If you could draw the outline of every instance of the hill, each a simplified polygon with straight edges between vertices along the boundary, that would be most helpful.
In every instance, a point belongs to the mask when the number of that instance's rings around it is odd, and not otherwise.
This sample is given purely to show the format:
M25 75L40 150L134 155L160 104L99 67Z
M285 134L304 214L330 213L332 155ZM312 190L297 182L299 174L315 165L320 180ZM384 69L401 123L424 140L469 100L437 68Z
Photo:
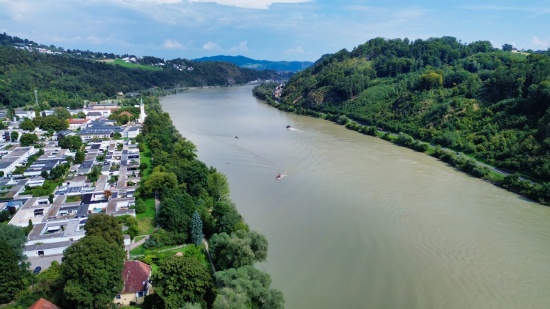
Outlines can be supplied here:
M452 152L447 159L465 165L465 169L471 168L473 174L483 177L488 171L475 169L466 158L471 157L512 173L516 172L544 184L535 188L530 186L530 182L519 182L519 174L508 178L509 186L516 186L518 192L539 199L546 203L550 202L550 76L550 51L536 54L517 53L496 49L487 41L479 41L464 45L451 36L411 42L407 40L376 38L356 47L352 51L342 50L337 53L323 56L311 67L295 75L286 84L278 102L288 110L315 115L324 114L343 124L353 121L348 127L359 128L358 124L402 134L397 137L400 143L415 145L412 141L417 140L452 149L466 155L461 157Z
M134 92L152 88L165 89L176 87L183 87L244 84L252 81L282 78L274 71L263 71L241 68L229 63L205 62L196 62L184 59L165 60L153 57L137 57L129 55L118 55L70 50L52 46L47 47L34 42L0 34L0 108L19 107L35 104L34 90L38 90L40 106L34 108L64 106L80 107L85 99L96 101L114 97L119 92ZM117 59L111 62L106 59Z
M313 65L313 62L303 61L305 62L295 61L279 61L257 60L249 58L242 56L229 56L219 55L217 56L205 57L194 59L194 61L201 62L225 62L232 63L242 68L245 68L259 70L273 70L279 72L297 72L302 70Z

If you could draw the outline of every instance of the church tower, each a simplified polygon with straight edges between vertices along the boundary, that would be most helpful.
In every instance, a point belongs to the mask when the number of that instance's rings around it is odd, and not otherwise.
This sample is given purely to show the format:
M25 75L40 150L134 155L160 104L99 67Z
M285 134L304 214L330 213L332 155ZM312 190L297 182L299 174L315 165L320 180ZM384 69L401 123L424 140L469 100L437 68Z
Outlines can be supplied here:
M144 106L143 100L141 97L140 100L141 98L140 103L140 110L139 123L143 124L146 116Z

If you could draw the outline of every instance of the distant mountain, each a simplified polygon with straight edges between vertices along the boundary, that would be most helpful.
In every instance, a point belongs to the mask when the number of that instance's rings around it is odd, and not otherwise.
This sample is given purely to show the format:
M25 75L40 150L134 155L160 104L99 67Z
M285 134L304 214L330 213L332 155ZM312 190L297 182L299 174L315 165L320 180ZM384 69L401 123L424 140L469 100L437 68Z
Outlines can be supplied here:
M217 55L219 56L204 57L192 60L198 62L227 62L232 63L242 68L246 68L258 70L274 70L280 72L282 71L287 72L297 72L307 68L313 65L313 62L303 61L304 62L296 61L279 61L257 60L242 56L233 56Z

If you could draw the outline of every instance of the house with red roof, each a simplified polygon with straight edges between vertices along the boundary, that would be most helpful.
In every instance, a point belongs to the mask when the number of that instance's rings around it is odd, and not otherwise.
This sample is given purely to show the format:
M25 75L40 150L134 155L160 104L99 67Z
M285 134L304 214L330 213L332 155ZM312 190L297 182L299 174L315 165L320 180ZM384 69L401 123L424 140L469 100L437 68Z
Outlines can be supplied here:
M70 130L85 129L88 125L88 123L92 120L88 119L68 119L69 124L69 128Z
M43 298L39 298L34 304L29 307L29 309L61 309L61 308L54 304L50 302Z
M151 266L148 265L140 261L132 260L134 261L125 261L123 273L124 287L122 291L115 296L114 303L118 305L125 306L133 304L140 304L144 302L144 297L152 292L152 287L149 281L151 273Z

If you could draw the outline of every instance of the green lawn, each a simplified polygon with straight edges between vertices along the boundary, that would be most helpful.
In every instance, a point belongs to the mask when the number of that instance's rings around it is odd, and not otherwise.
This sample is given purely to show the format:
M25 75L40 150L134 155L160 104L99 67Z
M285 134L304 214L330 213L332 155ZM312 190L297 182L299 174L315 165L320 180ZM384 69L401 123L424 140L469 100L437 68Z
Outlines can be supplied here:
M156 216L155 201L154 197L144 197L145 199L143 200L146 206L146 211L143 213L137 214L137 218L138 220L144 218L153 218Z
M186 255L186 251L191 250L188 256L193 256L199 259L200 262L206 267L210 267L210 265L205 252L203 246L199 247L185 245L182 247L168 250L160 248L150 249L145 249L141 246L130 251L132 256L154 256L158 259L155 263L151 263L152 271L154 273L157 271L158 267L157 263L168 257L172 256L179 252L180 252Z
M163 69L161 68L155 67L142 65L138 64L125 62L124 60L120 59L116 59L113 61L107 63L118 65L129 68L135 68L147 70L159 71Z
M33 197L46 196L53 193L57 186L61 184L61 181L47 180L45 180L43 185L42 186L34 187L28 187L24 192L24 194L31 194Z
M156 226L156 222L155 220L156 214L155 201L154 197L145 197L144 202L146 207L146 211L144 213L140 213L136 215L138 222L138 226L139 234L142 235L150 234Z

